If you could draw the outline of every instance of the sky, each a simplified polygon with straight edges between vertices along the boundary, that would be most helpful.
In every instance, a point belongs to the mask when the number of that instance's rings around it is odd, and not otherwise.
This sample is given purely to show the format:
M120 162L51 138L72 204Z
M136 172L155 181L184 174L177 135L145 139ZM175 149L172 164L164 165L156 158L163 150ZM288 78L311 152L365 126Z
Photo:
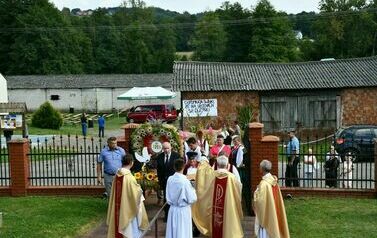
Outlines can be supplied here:
M181 12L187 11L191 14L201 12L208 10L214 10L220 7L225 0L144 0L148 6L153 6L174 11ZM60 9L64 7L73 8L79 8L82 10L91 9L95 9L99 7L115 7L120 5L124 0L49 0L52 2ZM277 10L284 11L288 13L298 13L304 11L318 11L318 4L319 0L269 0L272 4ZM239 2L244 8L250 8L251 6L255 6L258 0L227 0L232 3Z

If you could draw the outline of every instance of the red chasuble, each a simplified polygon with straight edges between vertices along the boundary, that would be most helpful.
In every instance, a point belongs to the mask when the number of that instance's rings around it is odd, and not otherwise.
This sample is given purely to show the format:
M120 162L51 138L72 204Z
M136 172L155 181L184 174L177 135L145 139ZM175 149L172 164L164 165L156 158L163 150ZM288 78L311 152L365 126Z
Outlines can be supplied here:
M115 185L115 210L114 215L115 213L115 238L123 238L123 236L120 232L119 234L119 220L120 208L122 196L122 190L123 180L123 176L115 176L115 181L114 179Z
M216 178L215 181L215 187L213 197L213 202L212 213L213 211L212 222L213 232L212 237L221 238L223 238L224 213L224 208L226 195L227 181L228 177L223 177L225 178Z

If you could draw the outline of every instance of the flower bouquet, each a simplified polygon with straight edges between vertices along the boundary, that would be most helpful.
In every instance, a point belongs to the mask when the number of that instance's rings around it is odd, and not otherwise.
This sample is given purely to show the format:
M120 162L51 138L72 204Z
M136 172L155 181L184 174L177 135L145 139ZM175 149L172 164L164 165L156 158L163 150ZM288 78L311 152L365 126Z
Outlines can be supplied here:
M159 188L159 186L157 174L155 169L151 169L146 166L145 163L142 167L141 171L135 173L134 176L138 183L141 187L143 189L144 195L149 195L152 191L156 191L157 192Z

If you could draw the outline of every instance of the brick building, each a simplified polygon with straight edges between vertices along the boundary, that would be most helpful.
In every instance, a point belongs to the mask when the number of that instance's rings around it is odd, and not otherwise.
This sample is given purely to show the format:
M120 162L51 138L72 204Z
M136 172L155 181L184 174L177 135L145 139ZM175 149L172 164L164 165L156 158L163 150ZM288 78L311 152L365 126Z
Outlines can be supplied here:
M267 132L283 131L289 128L316 129L318 128L333 129L343 126L357 124L377 124L377 57L360 58L315 62L291 63L241 63L211 62L176 62L174 66L173 91L181 91L181 100L206 99L217 99L217 117L209 118L217 126L237 118L237 107L246 106L252 107L255 115L254 120L263 123ZM186 129L192 123L205 125L208 118L190 118L184 117L184 124Z

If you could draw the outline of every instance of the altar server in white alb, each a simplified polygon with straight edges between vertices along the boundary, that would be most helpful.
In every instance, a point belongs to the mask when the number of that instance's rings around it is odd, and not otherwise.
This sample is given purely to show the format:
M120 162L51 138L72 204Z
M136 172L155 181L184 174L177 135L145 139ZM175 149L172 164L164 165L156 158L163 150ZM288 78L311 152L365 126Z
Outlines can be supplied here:
M166 238L192 238L192 224L191 205L196 202L197 198L196 193L190 182L183 173L185 162L181 159L177 159L174 163L175 174L169 177L167 183L166 194L166 198L167 202L170 206L167 223L166 232Z

